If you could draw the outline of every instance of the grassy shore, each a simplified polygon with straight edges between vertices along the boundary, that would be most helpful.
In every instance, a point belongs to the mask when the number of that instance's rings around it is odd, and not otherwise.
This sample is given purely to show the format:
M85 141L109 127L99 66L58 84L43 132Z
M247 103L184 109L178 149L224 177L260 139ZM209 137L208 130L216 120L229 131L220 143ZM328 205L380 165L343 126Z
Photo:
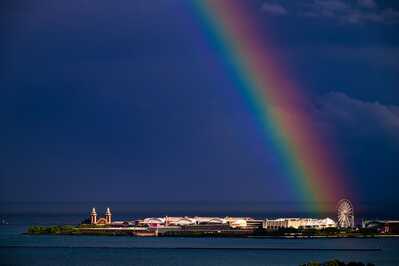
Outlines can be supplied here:
M62 226L30 226L28 229L27 234L35 235L48 234L78 234L79 232L79 228L74 226L68 225L64 225Z
M133 234L131 230L121 230L113 229L108 226L102 226L82 225L78 226L65 225L61 226L32 226L28 228L26 234L33 235L93 235L104 236L129 235Z
M176 230L164 232L160 232L157 236L166 237L242 237L265 238L351 238L349 237L358 238L387 237L394 237L397 235L381 234L373 230L360 229L356 230L346 230L331 228L319 230L311 229L299 229L285 228L287 229L271 230L260 229L254 230L242 230L238 229L215 231L206 230L202 231ZM135 235L136 232L154 232L156 229L141 228L140 230L129 228L113 228L109 226L83 225L76 226L66 225L60 226L33 226L29 227L26 233L32 235L109 235L113 236L120 235Z

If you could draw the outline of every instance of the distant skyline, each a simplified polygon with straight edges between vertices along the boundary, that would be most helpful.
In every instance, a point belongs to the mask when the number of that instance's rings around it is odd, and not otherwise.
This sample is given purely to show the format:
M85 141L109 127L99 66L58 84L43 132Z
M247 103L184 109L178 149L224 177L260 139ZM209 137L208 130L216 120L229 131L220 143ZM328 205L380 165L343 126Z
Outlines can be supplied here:
M40 1L7 1L1 5L0 32L3 40L0 49L0 201L195 201L199 200L222 201L302 202L295 193L296 188L288 181L272 143L264 143L264 137L249 105L236 87L219 55L220 51L210 44L192 4L183 0L139 1L121 1L117 4L106 1ZM287 78L299 84L306 98L306 112L311 115L313 127L328 140L345 173L344 182L352 191L353 201L399 202L397 191L399 184L399 1L329 0L322 1L246 0L246 6L260 23L283 65Z

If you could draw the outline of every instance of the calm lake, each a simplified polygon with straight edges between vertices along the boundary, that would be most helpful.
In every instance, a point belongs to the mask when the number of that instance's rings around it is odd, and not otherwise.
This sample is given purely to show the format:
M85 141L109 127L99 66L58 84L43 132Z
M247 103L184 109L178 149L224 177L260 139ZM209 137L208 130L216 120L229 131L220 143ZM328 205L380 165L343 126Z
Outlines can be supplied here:
M79 236L31 236L22 234L31 225L77 224L84 218L87 213L59 206L59 212L50 208L43 208L41 212L26 209L22 212L3 211L2 218L8 223L0 226L0 265L7 265L297 265L311 261L324 261L336 258L345 261L355 261L370 262L376 265L399 265L399 238L373 239L258 239L236 238L147 238L125 237ZM147 215L143 213L136 216Z

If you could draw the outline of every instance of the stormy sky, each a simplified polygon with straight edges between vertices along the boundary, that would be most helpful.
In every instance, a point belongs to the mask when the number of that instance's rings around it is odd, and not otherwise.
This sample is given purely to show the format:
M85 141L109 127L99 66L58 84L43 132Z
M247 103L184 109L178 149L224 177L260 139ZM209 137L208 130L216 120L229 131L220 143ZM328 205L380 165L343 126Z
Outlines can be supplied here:
M261 144L263 138L250 110L212 49L189 1L177 0L160 0L110 1L100 0L48 1L19 0L1 2L0 35L0 201L74 201L97 200L128 201L176 201L197 200L230 201L298 201L280 168L272 149ZM399 164L399 2L376 0L309 0L299 1L277 0L250 0L247 5L259 19L287 67L286 71L307 97L314 119L314 124L327 132L327 140L342 163L345 181L353 191L356 201L398 202Z

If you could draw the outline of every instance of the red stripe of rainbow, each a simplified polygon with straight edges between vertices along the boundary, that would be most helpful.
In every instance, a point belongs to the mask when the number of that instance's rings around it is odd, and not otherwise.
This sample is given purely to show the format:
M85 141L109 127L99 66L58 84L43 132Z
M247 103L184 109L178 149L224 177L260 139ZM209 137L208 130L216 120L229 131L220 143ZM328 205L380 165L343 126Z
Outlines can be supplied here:
M324 211L324 203L336 201L344 193L342 184L343 176L338 169L336 161L334 161L312 125L311 116L304 106L304 98L298 89L284 72L283 68L277 59L273 56L274 52L266 38L265 33L259 29L259 25L243 4L246 0L194 0L196 13L198 13L202 24L202 28L207 32L209 38L222 54L225 66L229 69L231 77L235 82L250 105L260 123L265 135L272 138L284 160L285 169L291 178L294 186L303 199L316 204L316 211Z

